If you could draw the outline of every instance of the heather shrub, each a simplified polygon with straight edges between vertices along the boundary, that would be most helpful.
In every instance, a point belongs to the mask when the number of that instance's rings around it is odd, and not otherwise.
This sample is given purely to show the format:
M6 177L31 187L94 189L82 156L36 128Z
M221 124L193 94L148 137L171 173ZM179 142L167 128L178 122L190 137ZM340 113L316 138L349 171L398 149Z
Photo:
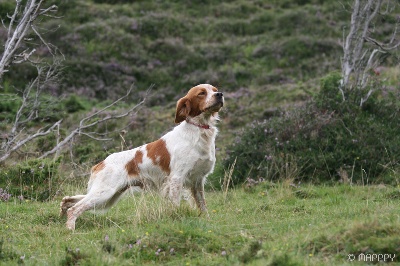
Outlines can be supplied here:
M399 93L394 91L382 91L371 96L362 109L356 103L359 96L359 91L346 91L346 101L343 102L342 97L337 87L340 77L336 72L324 78L321 83L321 89L314 99L302 107L288 112L283 112L278 116L265 121L255 122L244 130L227 149L227 156L224 162L224 168L228 168L237 159L232 181L238 183L242 182L249 176L257 176L270 179L292 178L317 182L337 181L348 182L356 182L364 184L379 182L394 183L396 177L386 173L398 169L400 154L400 136Z
M66 111L69 113L74 113L83 110L85 110L85 108L79 97L75 96L77 95L71 94L68 99L66 99L64 103Z
M2 189L4 188L0 188L0 201L6 202L7 201L11 198L12 195L7 192L9 191Z

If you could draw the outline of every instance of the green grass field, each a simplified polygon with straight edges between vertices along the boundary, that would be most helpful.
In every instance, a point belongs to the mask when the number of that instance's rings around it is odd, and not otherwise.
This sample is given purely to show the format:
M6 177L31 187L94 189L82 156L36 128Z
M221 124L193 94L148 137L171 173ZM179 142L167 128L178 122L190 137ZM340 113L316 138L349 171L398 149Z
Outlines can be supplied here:
M250 188L238 188L227 191L211 191L206 194L211 219L201 216L185 202L177 209L170 206L168 202L151 193L126 197L105 214L86 213L78 219L76 231L71 233L64 227L65 220L58 217L59 199L45 203L15 200L0 204L0 265L15 265L22 263L29 265L132 265L153 264L176 265L355 265L366 262L358 262L359 254L388 254L395 255L394 261L399 262L400 250L400 235L399 188L384 186L352 186L348 185L326 186L305 185L296 187L288 181L280 183L265 182ZM348 254L353 254L356 259L349 262Z

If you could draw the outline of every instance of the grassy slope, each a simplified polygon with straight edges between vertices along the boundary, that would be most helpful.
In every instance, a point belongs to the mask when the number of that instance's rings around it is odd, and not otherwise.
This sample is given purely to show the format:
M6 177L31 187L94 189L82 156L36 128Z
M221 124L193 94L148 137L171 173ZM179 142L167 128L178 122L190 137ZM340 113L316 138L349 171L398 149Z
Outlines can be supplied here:
M59 31L50 36L67 55L67 74L73 77L64 82L69 87L78 88L84 86L95 91L98 98L112 97L121 85L134 81L140 91L155 83L160 94L157 100L161 101L173 98L175 92L181 92L197 83L210 82L230 91L235 91L241 87L256 86L260 90L271 84L294 83L298 80L308 80L339 66L338 56L342 50L335 39L341 37L340 27L348 13L338 11L341 7L316 1L306 1L300 5L295 3L283 4L278 1L268 4L258 1L243 1L239 0L228 2L215 1L201 2L173 2L140 1L129 4L100 4L82 0L60 6L65 17L65 21Z
M63 40L60 49L66 52L68 68L65 73L71 76L66 83L66 91L84 86L106 94L93 93L97 98L111 97L119 90L123 90L131 76L139 91L145 89L152 83L156 84L154 93L147 105L161 107L162 113L157 107L139 114L157 121L139 121L138 126L128 128L127 138L134 147L157 138L167 129L173 126L174 102L194 84L209 82L219 87L225 93L227 105L221 115L222 119L218 148L223 152L218 157L223 157L225 147L232 142L235 131L256 119L267 119L277 107L286 107L303 101L309 97L303 88L313 92L317 89L319 77L338 67L341 48L335 39L341 36L340 26L348 14L337 11L338 6L327 2L307 1L298 4L293 1L276 1L266 4L262 1L238 1L222 2L218 1L194 2L160 2L150 1L111 5L80 0L64 7L65 19L61 29L52 38ZM116 144L110 142L107 149L112 152ZM81 14L78 10L87 10ZM120 139L117 133L114 139Z
M207 193L211 219L197 217L197 213L185 205L175 211L158 197L148 194L144 196L128 197L104 215L85 214L78 220L76 233L68 232L64 227L64 219L58 218L58 200L46 203L28 202L13 202L3 203L0 212L0 228L3 244L0 256L0 265L17 264L21 256L25 256L24 261L27 265L52 265L73 263L79 261L80 265L122 265L160 263L171 265L228 265L244 263L250 263L254 265L265 265L269 263L276 265L324 265L353 264L347 262L348 254L371 253L397 253L400 245L400 219L398 213L399 192L389 187L323 186L307 186L295 188L287 183L276 184L264 183L250 190L240 189L229 191L226 195L222 192L211 192Z
M72 92L84 97L93 99L90 107L76 114L64 114L62 109L43 113L58 113L57 119L64 115L63 126L70 129L99 101L109 100L123 94L133 82L137 89L128 104L136 103L142 92L155 83L152 97L148 99L147 106L135 117L104 126L110 131L128 125L126 138L129 146L134 147L155 139L173 125L174 104L192 85L208 82L218 86L225 94L227 103L221 116L223 120L220 127L219 149L223 152L226 146L232 142L236 131L255 120L261 120L270 117L278 107L294 106L310 97L305 91L317 91L319 78L328 72L338 68L341 50L338 40L342 34L341 27L349 18L349 14L343 11L338 3L317 0L289 1L271 1L267 3L257 0L213 1L133 1L73 0L59 3L60 20L48 19L40 23L43 28L52 29L44 33L45 39L58 47L66 59L60 86L52 88L52 93L64 95ZM83 137L77 140L73 149L76 162L92 164L120 148L120 138L118 132L110 136L116 141L99 143ZM25 85L35 72L27 65L19 65L17 69L13 69L5 76L4 91L10 92ZM11 4L2 3L0 15L4 16L13 9ZM1 126L5 128L10 124L5 122ZM26 150L32 152L35 147ZM11 120L12 116L6 113Z

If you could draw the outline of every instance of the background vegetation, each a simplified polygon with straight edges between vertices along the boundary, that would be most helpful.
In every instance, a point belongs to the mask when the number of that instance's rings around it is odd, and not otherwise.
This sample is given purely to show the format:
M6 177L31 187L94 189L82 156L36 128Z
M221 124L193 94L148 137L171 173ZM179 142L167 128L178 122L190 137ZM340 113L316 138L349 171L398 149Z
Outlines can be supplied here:
M34 130L62 118L65 129L25 146L0 168L0 264L60 264L65 265L106 263L112 265L135 263L196 264L312 265L347 264L347 254L374 253L399 253L399 218L396 212L399 197L400 117L399 67L396 53L391 54L375 72L373 85L382 88L372 95L362 108L356 107L360 94L347 95L350 101L342 103L338 87L343 32L350 20L350 6L334 1L310 0L154 1L94 0L69 0L58 3L60 19L46 19L41 22L46 40L59 48L66 58L60 82L49 86L41 99L40 118L29 124ZM84 193L90 167L113 152L135 147L158 138L173 126L175 102L191 87L200 83L211 83L224 92L227 103L220 115L216 171L209 178L207 197L212 218L208 221L184 205L176 211L154 194L127 198L105 216L84 215L78 223L77 233L72 235L64 229L64 221L58 218L58 204L63 195ZM57 158L33 159L67 134L66 129L73 128L86 114L95 112L125 93L133 82L135 89L129 99L110 111L125 110L137 103L151 84L155 85L144 106L130 117L100 125L95 130L100 133L109 133L111 140L99 142L80 135ZM22 89L37 75L34 68L29 62L12 67L4 76L0 89L0 137L4 138L16 113ZM388 37L396 20L395 12L382 18L382 28L376 28L374 34ZM13 1L0 1L0 18L14 11ZM46 49L36 47L40 56L45 59L51 56ZM6 38L6 29L0 27L0 39ZM234 189L228 191L228 182Z

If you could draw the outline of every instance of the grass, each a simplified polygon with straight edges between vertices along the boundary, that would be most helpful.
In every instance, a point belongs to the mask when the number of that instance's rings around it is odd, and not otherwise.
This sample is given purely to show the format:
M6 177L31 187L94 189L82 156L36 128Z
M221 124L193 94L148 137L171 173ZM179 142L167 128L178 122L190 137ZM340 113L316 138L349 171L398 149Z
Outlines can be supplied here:
M130 197L126 197L106 214L96 215L88 212L78 219L76 231L72 233L65 228L65 220L58 217L59 199L44 203L13 200L5 203L1 203L0 214L0 265L15 265L22 262L28 265L136 265L159 263L166 265L236 265L244 264L263 265L354 265L348 259L348 254L373 253L390 253L399 256L400 238L400 225L398 188L383 186L351 186L347 185L327 186L316 186L310 185L296 186L287 182L278 183L262 182L255 186L232 189L227 192L215 191L206 193L210 215L210 220L200 215L185 202L177 210L152 193Z

